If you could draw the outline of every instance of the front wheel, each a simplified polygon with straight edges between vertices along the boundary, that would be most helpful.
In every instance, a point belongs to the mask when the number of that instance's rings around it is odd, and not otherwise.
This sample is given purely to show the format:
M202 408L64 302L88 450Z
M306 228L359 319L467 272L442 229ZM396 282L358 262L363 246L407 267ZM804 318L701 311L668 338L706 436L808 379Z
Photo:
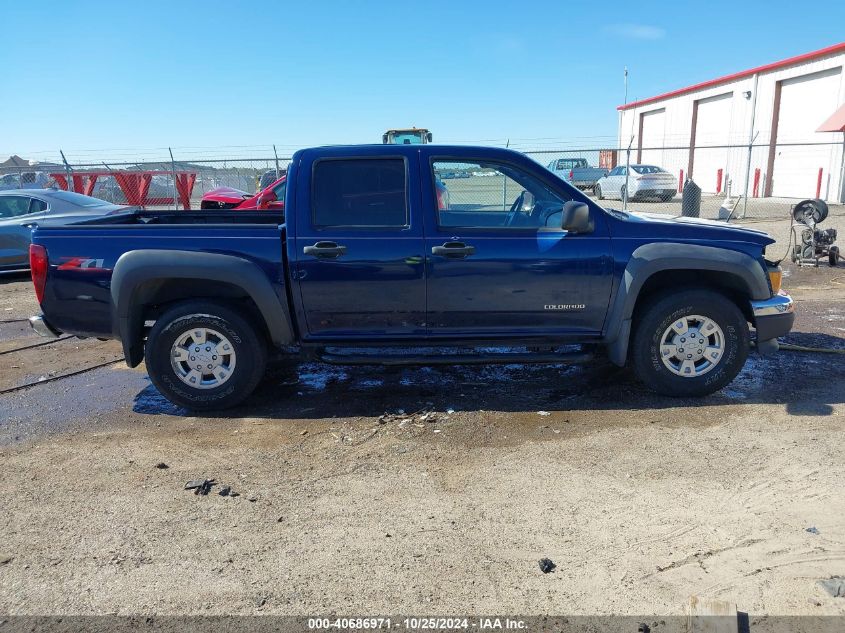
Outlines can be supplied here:
M600 184L596 184L594 188L594 192L595 196L598 200L603 200L603 196Z
M709 290L691 290L658 297L647 304L637 318L631 350L633 368L639 379L654 391L666 395L683 397L708 395L724 387L734 379L746 361L749 347L749 332L745 318L737 306L725 296Z
M195 410L225 409L239 404L253 391L263 375L266 363L266 344L256 332L256 326L237 311L217 303L197 300L178 304L158 318L149 334L145 349L145 362L151 381L166 398L176 405Z
M829 265L832 267L836 267L838 264L840 256L840 252L838 246L831 246L829 250Z

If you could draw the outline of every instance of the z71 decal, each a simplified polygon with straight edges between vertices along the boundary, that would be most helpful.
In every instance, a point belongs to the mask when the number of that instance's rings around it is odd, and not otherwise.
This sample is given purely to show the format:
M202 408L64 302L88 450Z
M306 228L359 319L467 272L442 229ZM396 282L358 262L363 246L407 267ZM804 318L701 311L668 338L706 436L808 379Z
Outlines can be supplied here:
M93 272L106 272L111 269L104 268L104 259L97 259L81 257L65 257L56 269L61 270L77 270Z

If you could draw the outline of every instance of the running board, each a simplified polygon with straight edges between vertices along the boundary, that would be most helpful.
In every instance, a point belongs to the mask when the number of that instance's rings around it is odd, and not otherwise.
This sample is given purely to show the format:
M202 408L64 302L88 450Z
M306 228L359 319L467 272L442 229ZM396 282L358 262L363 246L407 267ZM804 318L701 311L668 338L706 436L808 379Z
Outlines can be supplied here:
M375 365L398 366L463 365L505 364L581 364L593 360L595 354L584 352L555 354L509 353L478 354L466 355L457 354L443 355L407 355L345 354L325 353L318 356L319 360L326 363L336 365Z

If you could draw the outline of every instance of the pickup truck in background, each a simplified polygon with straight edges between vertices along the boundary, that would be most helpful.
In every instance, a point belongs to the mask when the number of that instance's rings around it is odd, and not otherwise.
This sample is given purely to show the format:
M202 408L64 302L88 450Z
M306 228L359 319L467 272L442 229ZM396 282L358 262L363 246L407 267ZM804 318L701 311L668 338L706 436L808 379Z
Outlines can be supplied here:
M526 156L501 148L422 145L305 148L294 155L287 176L284 212L131 212L66 226L36 228L30 253L32 275L42 314L32 317L32 326L45 337L64 333L122 340L126 361L132 368L144 360L152 382L170 401L191 409L221 409L242 402L261 380L268 355L278 353L350 365L403 365L586 362L601 352L617 365L630 364L639 378L657 392L678 396L700 396L727 386L745 364L753 326L759 352L776 351L778 338L790 330L794 317L792 300L780 291L781 270L764 256L773 240L764 233L717 222L626 213L601 207ZM458 170L497 177L471 176L456 183L449 206L438 203L438 174Z
M553 173L565 181L581 190L594 189L596 182L607 174L607 170L601 168L589 166L587 160L583 158L560 158L550 162L546 167Z

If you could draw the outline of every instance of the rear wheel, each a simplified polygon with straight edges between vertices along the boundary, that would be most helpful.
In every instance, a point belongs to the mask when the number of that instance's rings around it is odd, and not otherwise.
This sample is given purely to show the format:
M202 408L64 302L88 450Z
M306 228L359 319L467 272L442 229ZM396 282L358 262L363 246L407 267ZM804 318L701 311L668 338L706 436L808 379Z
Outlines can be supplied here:
M643 383L658 393L673 396L701 396L713 393L731 382L744 365L748 354L749 332L745 318L737 306L725 296L709 290L691 290L657 297L645 306L638 318L631 350L634 371Z
M838 264L840 256L840 252L838 246L831 246L829 250L829 265L832 267L836 267Z
M252 392L263 375L266 363L266 347L263 340L256 334L256 326L241 314L225 305L203 301L187 301L177 305L158 318L148 337L145 349L145 361L151 381L165 397L176 405L195 410L223 409L237 405Z
M620 199L621 201L625 201L626 197L626 186L623 185L620 190Z

